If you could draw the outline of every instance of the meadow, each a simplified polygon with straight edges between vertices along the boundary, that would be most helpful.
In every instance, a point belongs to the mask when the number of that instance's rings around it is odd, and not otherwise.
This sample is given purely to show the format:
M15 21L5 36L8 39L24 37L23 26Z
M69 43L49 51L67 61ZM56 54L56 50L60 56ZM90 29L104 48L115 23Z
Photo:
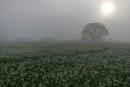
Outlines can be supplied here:
M130 45L128 44L91 44L81 43L77 44L71 43L72 44L66 43L60 43L62 44L57 43L53 44L41 43L9 43L6 44L4 43L0 44L0 87L130 87Z

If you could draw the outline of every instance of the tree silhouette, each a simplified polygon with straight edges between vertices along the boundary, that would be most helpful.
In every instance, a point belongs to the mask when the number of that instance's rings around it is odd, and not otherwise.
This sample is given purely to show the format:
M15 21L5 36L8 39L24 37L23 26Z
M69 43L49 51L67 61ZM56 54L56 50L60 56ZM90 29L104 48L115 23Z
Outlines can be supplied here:
M109 33L107 29L106 30L106 26L100 23L90 23L86 25L82 32L82 37L83 39L92 40L90 41L95 42L102 39L102 37L108 35Z

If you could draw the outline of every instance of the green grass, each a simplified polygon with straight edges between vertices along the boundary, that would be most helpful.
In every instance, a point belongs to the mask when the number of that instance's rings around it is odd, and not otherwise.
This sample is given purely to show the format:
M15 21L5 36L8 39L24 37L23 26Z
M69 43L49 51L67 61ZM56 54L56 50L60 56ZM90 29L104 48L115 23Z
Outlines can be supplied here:
M113 44L109 45L109 44L88 45L82 44L72 45L65 44L59 45L45 45L41 43L39 44L35 44L29 43L31 44L26 44L18 45L20 44L11 45L1 45L0 48L0 87L130 87L130 45L121 44L121 45L117 44Z

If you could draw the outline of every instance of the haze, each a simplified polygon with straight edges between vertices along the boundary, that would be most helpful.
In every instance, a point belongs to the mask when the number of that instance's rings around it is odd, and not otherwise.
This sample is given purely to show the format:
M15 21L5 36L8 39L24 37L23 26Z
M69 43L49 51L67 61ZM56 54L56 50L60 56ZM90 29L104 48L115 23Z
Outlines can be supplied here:
M110 40L114 40L122 42L130 42L129 36L130 34L130 9L129 11L130 5L130 0L110 0L115 6L114 12L108 16L101 14L101 4L106 0L0 0L0 40L7 40L7 41L24 39L33 40L39 40L49 38L60 40L80 39L81 37L81 32L86 24L93 22L100 22L106 25L110 32L110 34L108 38Z

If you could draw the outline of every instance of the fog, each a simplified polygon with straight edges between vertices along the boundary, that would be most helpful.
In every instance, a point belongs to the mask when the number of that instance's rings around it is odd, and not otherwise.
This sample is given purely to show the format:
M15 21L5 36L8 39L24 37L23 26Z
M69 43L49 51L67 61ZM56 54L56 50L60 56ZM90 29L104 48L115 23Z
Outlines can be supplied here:
M86 24L93 22L100 22L106 25L107 29L109 29L110 34L108 38L108 40L113 40L123 42L130 42L129 36L130 34L130 9L129 11L130 5L130 0L111 0L115 5L115 10L111 15L107 16L103 15L100 10L101 5L104 0L0 0L0 40L8 41L21 40L25 39L28 40L40 40L48 38L52 39L61 40L71 40L80 39L81 37L81 32Z

